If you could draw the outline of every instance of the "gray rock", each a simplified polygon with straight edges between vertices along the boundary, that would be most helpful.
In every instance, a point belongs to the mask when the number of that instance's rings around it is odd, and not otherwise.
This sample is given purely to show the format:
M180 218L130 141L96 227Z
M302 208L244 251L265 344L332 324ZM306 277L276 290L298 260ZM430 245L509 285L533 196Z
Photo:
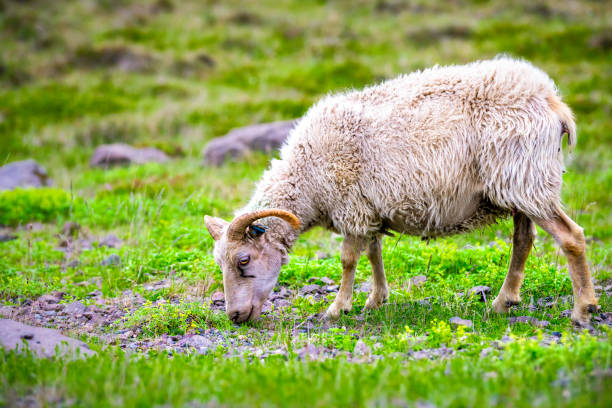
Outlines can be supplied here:
M188 337L183 338L179 343L179 345L190 347L193 347L200 350L204 348L207 349L211 348L215 345L211 340L201 335L193 335Z
M216 292L211 295L211 300L213 304L219 305L223 305L225 302L225 297L223 292L219 291Z
M320 289L321 291L321 286L316 284L309 284L311 285L306 285L300 289L300 293L304 295L307 294L319 293Z
M410 282L411 286L415 287L419 287L423 286L426 281L427 281L427 277L423 275L418 275L420 276L416 276L410 279Z
M76 301L74 302L66 305L63 310L64 313L70 315L78 315L83 314L86 310L86 306L82 303L80 301Z
M358 356L368 356L372 354L372 351L370 347L361 339L357 341L357 342L354 349L354 354Z
M468 293L470 296L473 295L477 296L478 299L482 302L483 302L490 297L491 289L490 287L480 285L482 286L476 286L470 289Z
M106 246L104 247L115 248L119 248L123 245L123 241L113 234L108 234L99 241L99 246L101 247Z
M332 256L328 253L323 251L317 251L315 255L316 259L320 260L325 259L327 259L331 257Z
M116 254L112 254L100 262L101 267L102 266L117 266L121 264L121 258Z
M28 347L36 355L40 357L51 357L55 355L57 346L61 355L71 355L78 351L80 356L86 356L95 354L85 343L63 335L58 331L53 329L30 326L22 323L7 319L0 319L0 344L7 349L14 349L23 350Z
M303 359L308 358L313 359L317 359L321 351L318 347L311 344L308 344L302 348L297 350L296 353L299 357Z
M204 164L217 166L222 164L228 159L235 159L239 158L248 152L255 150L268 152L279 148L285 140L297 121L289 120L255 125L238 128L231 131L225 136L214 139L208 143L203 152L204 160Z
M171 284L170 281L166 280L160 280L162 281L151 282L143 285L143 289L147 291L151 291L170 288Z
M453 317L448 321L455 327L459 326L461 325L470 328L474 325L473 324L471 320L463 319L457 316Z
M102 167L106 168L117 165L137 164L141 164L149 162L155 162L162 163L168 161L169 157L163 152L154 148L137 148L124 144L118 143L116 144L102 145L96 148L90 162L91 167Z
M17 239L17 236L9 233L10 234L6 234L2 233L1 235L0 233L0 242L6 242L11 241Z
M0 167L0 190L11 189L18 187L39 187L50 186L53 184L45 169L32 159L14 162L13 162Z

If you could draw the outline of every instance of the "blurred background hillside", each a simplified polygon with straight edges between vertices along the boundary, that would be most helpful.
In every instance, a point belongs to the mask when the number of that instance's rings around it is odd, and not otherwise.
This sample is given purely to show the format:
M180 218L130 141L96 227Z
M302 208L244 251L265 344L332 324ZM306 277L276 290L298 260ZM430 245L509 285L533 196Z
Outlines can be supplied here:
M610 209L612 125L610 118L612 91L612 7L609 1L547 1L543 0L434 2L422 0L334 1L177 1L173 0L25 1L0 0L0 164L31 157L44 165L59 187L68 188L80 170L87 168L93 150L100 144L118 142L159 148L177 160L199 165L205 142L238 126L299 117L324 94L364 85L436 64L459 64L504 53L529 60L550 74L577 115L579 134L578 150L568 161L574 190L566 197L573 208L584 208L592 203ZM255 168L262 170L267 160L256 160ZM600 216L610 221L605 210Z

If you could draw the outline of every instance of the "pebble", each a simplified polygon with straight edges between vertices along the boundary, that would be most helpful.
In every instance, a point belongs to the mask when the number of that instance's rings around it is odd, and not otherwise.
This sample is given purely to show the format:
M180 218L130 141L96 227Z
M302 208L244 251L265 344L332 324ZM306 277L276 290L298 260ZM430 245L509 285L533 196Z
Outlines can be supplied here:
M473 324L471 320L463 319L457 316L453 317L448 321L455 327L457 327L461 325L470 328L474 325Z
M354 354L358 356L368 356L372 354L372 351L370 347L361 339L356 342L356 344L354 350Z
M477 296L480 301L483 302L488 298L491 292L491 288L487 286L481 285L480 286L476 286L471 288L468 293L470 296L473 295Z
M416 287L420 287L424 285L427 280L427 277L423 275L417 275L419 276L412 277L410 280L410 282L411 286Z
M100 262L101 267L102 266L117 266L121 264L121 258L116 254L112 254Z

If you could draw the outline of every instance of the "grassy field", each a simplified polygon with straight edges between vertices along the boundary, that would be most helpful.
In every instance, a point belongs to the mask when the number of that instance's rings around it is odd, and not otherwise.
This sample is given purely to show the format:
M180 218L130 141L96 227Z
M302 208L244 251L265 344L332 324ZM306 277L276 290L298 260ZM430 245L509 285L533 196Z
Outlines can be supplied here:
M612 328L595 320L591 329L575 330L564 310L571 309L571 285L564 257L551 238L540 230L527 265L522 304L505 317L491 312L491 301L503 282L510 258L512 225L509 220L470 234L427 242L411 237L386 238L383 255L391 293L388 305L372 313L362 310L368 293L357 291L353 311L330 326L317 320L335 294L304 294L306 284L340 283L339 237L318 228L301 236L279 278L288 307L274 307L257 322L235 327L210 299L222 286L221 273L211 256L212 240L202 224L205 213L230 219L233 211L246 202L271 157L260 153L217 168L202 166L201 151L209 140L237 126L299 117L324 94L373 83L434 64L459 64L504 53L529 60L550 74L578 119L578 149L568 157L563 196L567 211L586 231L587 255L605 320L612 307L612 167L612 8L608 1L558 2L537 0L432 2L428 1L145 1L115 0L45 2L0 0L0 164L33 157L47 169L55 183L54 188L0 192L0 224L18 239L0 243L0 302L3 313L32 324L56 327L87 342L98 354L85 359L36 357L0 350L0 406L414 406L418 407L503 406L608 406L612 405ZM88 167L95 146L113 141L160 148L173 158L169 163L105 169ZM82 303L92 317L72 317L35 310L39 296L61 291L61 305ZM357 286L367 283L371 272L365 256L358 265ZM484 302L466 293L477 284L492 287ZM182 345L196 333L208 340L205 350ZM455 315L473 321L473 328L453 327L448 320ZM100 244L111 233L124 243L117 249ZM61 233L66 221L80 224L79 234ZM113 253L119 256L119 265L100 265ZM531 323L512 322L517 316L533 316ZM409 279L423 275L427 280L419 286Z

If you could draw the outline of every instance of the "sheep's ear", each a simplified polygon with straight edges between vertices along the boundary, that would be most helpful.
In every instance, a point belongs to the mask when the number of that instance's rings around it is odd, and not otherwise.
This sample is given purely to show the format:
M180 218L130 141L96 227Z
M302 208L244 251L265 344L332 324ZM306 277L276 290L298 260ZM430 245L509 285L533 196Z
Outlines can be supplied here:
M223 229L230 223L226 221L217 217L205 216L204 220L206 227L211 235L215 241L220 239L222 235Z

